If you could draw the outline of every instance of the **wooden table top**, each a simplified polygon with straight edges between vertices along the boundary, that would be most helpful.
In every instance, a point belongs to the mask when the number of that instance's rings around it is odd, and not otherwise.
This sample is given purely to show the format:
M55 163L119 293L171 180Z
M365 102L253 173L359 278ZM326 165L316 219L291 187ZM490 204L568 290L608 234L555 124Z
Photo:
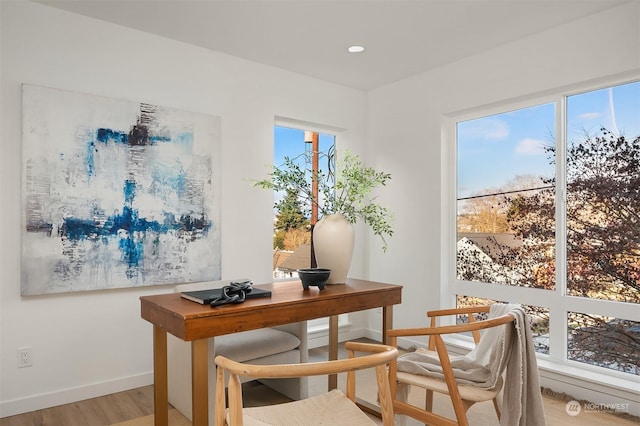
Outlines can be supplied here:
M315 287L304 290L299 280L256 285L256 287L273 291L270 298L247 299L244 303L225 305L213 308L208 305L202 305L182 298L179 293L173 293L140 297L142 318L184 340L189 341L254 329L290 323L397 304L401 303L401 294L402 286L348 278L346 284L326 285L322 291Z

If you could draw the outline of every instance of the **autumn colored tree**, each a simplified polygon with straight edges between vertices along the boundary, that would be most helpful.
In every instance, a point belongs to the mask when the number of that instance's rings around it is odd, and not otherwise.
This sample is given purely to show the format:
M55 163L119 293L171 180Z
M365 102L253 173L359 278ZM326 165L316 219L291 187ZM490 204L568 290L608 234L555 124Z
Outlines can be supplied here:
M286 232L284 236L283 243L283 249L293 251L303 244L310 244L311 240L311 233L309 227L301 227L299 228L291 229Z
M460 212L458 218L458 232L494 233L504 233L511 232L507 218L507 214L511 194L520 193L531 191L537 191L543 184L541 177L530 175L517 175L500 188L486 188L479 192L475 193L470 196L460 200Z
M458 231L463 232L496 233L507 232L506 212L501 206L504 197L499 195L491 195L502 191L498 189L486 189L480 193L475 194L464 202L461 213L458 219Z
M518 175L502 187L487 189L470 197L465 202L458 220L458 232L460 236L470 232L487 234L481 238L476 237L473 245L464 245L460 243L457 253L459 279L508 285L553 289L555 284L554 250L555 234L553 187L548 180L530 175ZM549 217L546 213L551 212L549 219L544 225L544 232L530 232L524 229L520 222L537 221L542 226L541 211L534 210L536 205L544 210L542 217ZM526 207L520 205L528 200L536 200ZM515 214L522 214L521 220L514 220Z
M571 220L568 237L569 289L574 294L636 303L640 303L640 136L630 141L623 136L615 136L603 128L603 135L571 146L568 155L568 166L567 217Z
M631 140L601 128L601 135L584 138L569 145L567 153L567 199L566 203L567 241L567 288L570 295L640 304L640 137ZM568 352L569 358L607 366L640 375L640 328L636 322L570 312L570 334ZM554 241L555 215L554 192L551 189L527 196L521 195L512 199L508 215L508 223L522 238L543 241ZM549 256L549 272L544 279L552 279L552 260ZM555 184L555 179L548 179L548 184ZM549 153L554 154L554 148L549 148Z
M635 303L640 303L640 137L630 140L622 136L616 136L602 128L602 135L583 139L570 145L567 154L567 199L566 206L567 228L567 275L569 293L574 295ZM530 195L521 195L512 199L507 218L511 228L524 239L534 239L541 242L554 240L555 230L555 207L553 190L549 189ZM555 179L548 179L545 183L555 185ZM555 155L554 148L548 148L549 152Z

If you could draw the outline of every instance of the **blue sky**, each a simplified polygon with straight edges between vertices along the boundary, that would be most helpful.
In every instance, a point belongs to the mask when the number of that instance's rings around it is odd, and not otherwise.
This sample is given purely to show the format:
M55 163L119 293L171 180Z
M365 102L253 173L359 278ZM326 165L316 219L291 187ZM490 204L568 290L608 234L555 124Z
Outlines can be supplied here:
M275 126L274 135L274 166L281 166L284 162L285 155L289 157L302 166L305 161L305 157L298 157L307 150L311 151L311 144L305 143L305 139L304 130L297 129L279 126ZM327 153L331 146L335 144L335 136L327 134L319 133L319 153ZM319 158L319 168L326 174L328 170L327 163L327 159L324 155ZM274 195L277 203L285 194L282 192ZM312 164L307 164L306 168L310 169Z
M553 143L556 107L554 103L551 103L458 123L458 198L466 197L487 188L497 189L503 186L517 175L553 176L555 170L543 148ZM599 134L601 126L630 138L640 135L640 81L615 87L574 95L567 99L567 117L569 141L582 137L587 133L591 135Z
M278 166L283 164L285 155L291 158L296 157L306 149L310 149L310 144L305 144L304 137L304 131L302 130L279 126L275 126L274 135L275 144L274 145L274 165ZM335 141L335 136L321 133L319 135L319 152L326 152ZM320 167L323 171L327 171L321 162Z
M572 140L572 136L582 136L585 129L590 133L597 133L602 126L617 134L621 134L631 138L640 135L640 81L614 87L610 90L604 89L572 96L568 98L568 106L569 140Z

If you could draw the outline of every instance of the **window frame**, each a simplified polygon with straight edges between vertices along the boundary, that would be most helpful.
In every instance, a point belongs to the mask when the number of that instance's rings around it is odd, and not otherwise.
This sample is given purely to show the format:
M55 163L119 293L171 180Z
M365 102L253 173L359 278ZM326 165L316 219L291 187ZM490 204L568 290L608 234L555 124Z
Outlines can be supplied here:
M442 175L441 198L441 216L442 220L441 243L444 250L441 260L441 281L440 304L442 308L455 307L457 294L462 294L496 300L507 300L511 302L549 308L549 354L537 354L540 366L557 371L578 371L589 380L600 381L609 380L626 389L633 389L637 384L637 376L568 359L567 351L568 335L567 315L570 311L640 321L640 311L637 304L567 295L566 254L566 154L567 150L566 133L567 100L569 96L638 81L638 75L596 81L586 84L560 88L520 98L507 100L445 115L441 127L441 165ZM539 105L551 102L556 104L555 130L556 138L556 259L556 277L555 290L547 290L458 280L456 274L457 210L457 123ZM451 342L465 342L464 336L456 336Z

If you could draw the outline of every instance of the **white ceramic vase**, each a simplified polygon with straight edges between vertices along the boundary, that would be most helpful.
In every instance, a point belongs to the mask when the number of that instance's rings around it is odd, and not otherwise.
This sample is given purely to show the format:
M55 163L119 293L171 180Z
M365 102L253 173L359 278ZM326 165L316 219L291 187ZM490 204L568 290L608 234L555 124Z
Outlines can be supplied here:
M331 274L326 284L345 284L350 267L354 248L355 236L353 226L343 215L337 214L331 214L323 217L315 226L313 232L313 245L318 268L326 268L331 269Z

